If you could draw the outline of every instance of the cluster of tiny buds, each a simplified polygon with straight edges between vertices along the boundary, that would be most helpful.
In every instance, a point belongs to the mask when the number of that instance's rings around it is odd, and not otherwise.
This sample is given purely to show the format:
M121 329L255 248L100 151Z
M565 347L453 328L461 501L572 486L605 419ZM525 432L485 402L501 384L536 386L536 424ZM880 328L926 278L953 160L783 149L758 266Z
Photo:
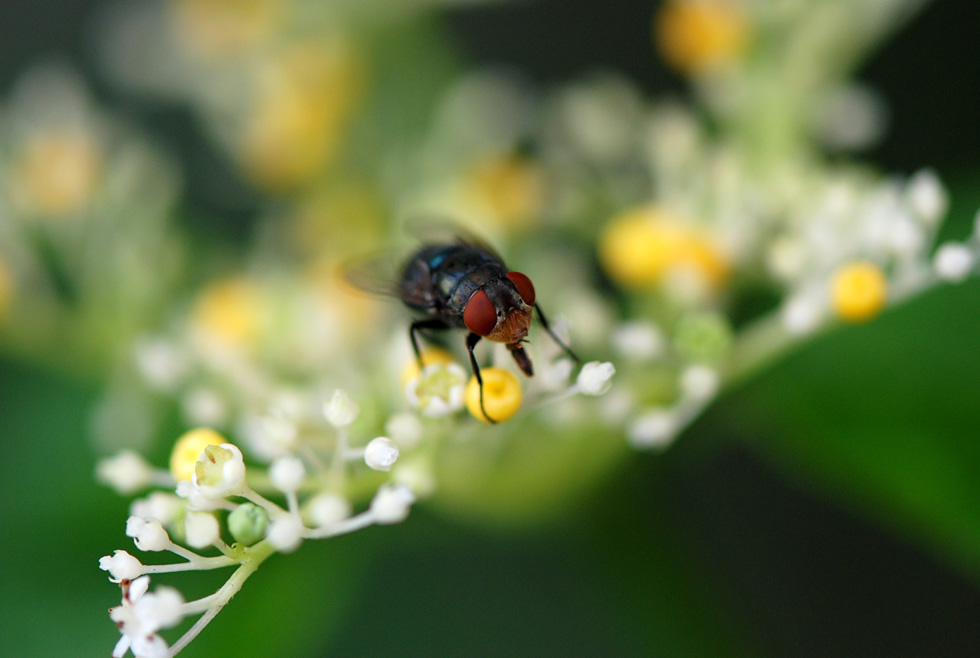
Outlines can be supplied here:
M122 590L122 603L109 611L122 635L112 654L116 658L131 652L139 658L171 657L188 644L231 598L255 569L271 554L295 551L304 540L329 538L376 524L394 524L406 519L416 496L404 483L382 484L365 510L353 515L349 500L335 491L344 490L332 476L342 477L346 464L359 459L375 471L389 471L399 458L399 447L390 437L376 437L360 449L347 448L346 429L358 418L359 406L342 391L337 391L323 406L324 419L337 431L336 462L326 466L293 453L276 456L265 470L246 466L242 451L212 429L201 428L187 432L174 444L168 470L156 469L133 452L124 452L99 464L98 477L121 492L132 493L153 486L168 486L173 492L155 491L133 503L125 532L142 552L168 552L180 558L176 563L147 565L124 549L100 558L99 565ZM168 586L149 591L150 575L237 566L225 584L210 596L186 602L180 592ZM410 445L418 442L422 428L404 416L394 416L387 425ZM196 614L200 619L171 647L158 633ZM249 479L263 483L286 502L283 506L266 497L249 485ZM200 554L201 549L217 554ZM301 493L311 492L300 501Z
M329 454L320 455L312 444L304 444L288 418L274 414L263 418L259 429L278 451L265 468L247 466L242 450L213 429L199 427L184 434L173 445L168 469L155 468L135 452L125 451L98 464L97 477L125 495L154 487L170 488L170 492L157 490L133 503L125 532L143 552L168 552L180 558L176 563L148 565L122 549L101 558L98 564L123 591L122 603L109 613L123 635L112 655L118 658L130 651L139 658L173 656L187 645L240 588L245 579L271 554L294 552L304 540L328 538L376 524L392 524L404 521L417 497L413 490L431 491L429 476L406 469L378 488L366 510L352 515L352 505L343 494L349 464L359 461L375 472L391 472L403 450L413 449L422 438L423 426L417 413L394 414L385 425L386 436L378 436L357 447L350 445L348 433L361 412L358 404L340 389L324 401L321 414L336 436ZM432 362L407 377L406 395L423 417L445 415L466 405L475 416L480 412L479 389L474 393L460 365L438 355ZM165 586L149 591L150 575L236 566L234 573L216 593L195 601L185 601L178 591ZM482 372L486 409L503 421L513 416L521 405L522 391L518 378L507 370L489 367ZM611 363L588 362L558 396L604 394L610 388L615 370ZM195 614L200 619L171 647L158 633ZM285 500L277 504L263 493Z

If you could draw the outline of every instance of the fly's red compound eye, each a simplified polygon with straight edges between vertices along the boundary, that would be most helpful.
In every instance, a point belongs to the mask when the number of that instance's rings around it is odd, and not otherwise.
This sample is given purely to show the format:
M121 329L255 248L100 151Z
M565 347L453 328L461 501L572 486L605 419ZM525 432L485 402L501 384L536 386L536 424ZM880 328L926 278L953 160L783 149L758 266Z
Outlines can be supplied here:
M484 290L479 290L471 296L464 309L463 316L464 323L471 332L481 336L485 336L491 333L497 324L497 316L496 309Z
M517 272L510 272L505 275L515 286L518 292L525 303L530 306L534 306L535 302L535 292L534 287L529 278L524 274Z

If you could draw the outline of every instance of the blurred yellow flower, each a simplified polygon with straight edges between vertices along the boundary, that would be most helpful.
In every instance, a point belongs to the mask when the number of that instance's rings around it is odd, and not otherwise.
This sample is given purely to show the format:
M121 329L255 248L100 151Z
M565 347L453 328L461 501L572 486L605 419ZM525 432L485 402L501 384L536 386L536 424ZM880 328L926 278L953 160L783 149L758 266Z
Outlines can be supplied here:
M101 148L90 134L75 129L64 129L39 132L29 138L15 157L14 168L11 179L12 195L25 211L51 217L64 216L83 209L88 205L96 194L103 175L104 163Z
M483 381L483 407L487 415L481 410L480 399L480 386L474 375L470 380L465 391L465 403L469 413L482 422L489 423L488 416L497 422L503 422L514 416L520 408L522 401L522 388L519 380L514 374L504 369L493 367L488 367L480 370Z
M478 161L467 173L464 183L464 194L477 211L487 216L503 228L511 230L518 229L537 220L544 206L545 180L542 167L528 157L514 153L495 154Z
M300 199L290 218L288 234L293 247L299 254L324 257L350 258L351 254L366 253L383 241L384 219L387 213L379 190L362 180L344 179L325 188L319 188Z
M662 5L655 19L654 28L655 40L666 62L681 73L695 75L713 72L730 64L741 55L747 45L749 28L741 3L736 0L669 0Z
M879 314L887 303L888 287L887 279L879 266L869 262L853 262L840 267L834 274L831 284L831 303L836 314L844 321L857 323L870 320Z
M612 219L603 229L598 240L599 257L604 268L612 279L626 287L640 288L664 283L673 274L694 274L711 289L722 287L727 278L729 267L728 261L707 233L686 223L663 209L649 206L629 210Z
M446 364L453 363L455 360L452 354L446 350L438 347L428 347L421 350L421 358L423 367L433 364ZM419 377L421 371L419 367L418 362L413 353L410 359L404 366L400 374L400 381L402 389L406 387L409 381Z
M199 428L189 431L182 435L175 443L170 456L169 467L172 475L178 481L191 480L197 462L206 448L210 446L217 446L228 442L225 438L214 430L207 428Z
M173 0L170 4L176 31L196 54L207 57L218 57L236 55L267 40L281 23L285 0Z
M0 321L3 320L14 296L14 280L12 272L6 263L0 260Z
M242 348L252 346L258 339L266 319L266 300L263 292L257 284L244 278L231 278L217 281L211 284L201 292L194 305L192 320L195 335L202 339L208 346Z
M239 146L243 167L255 184L270 192L284 192L306 183L323 169L335 156L343 138L346 121L359 97L364 73L358 59L338 44L327 46L302 44L289 49L260 73L252 105L249 109Z

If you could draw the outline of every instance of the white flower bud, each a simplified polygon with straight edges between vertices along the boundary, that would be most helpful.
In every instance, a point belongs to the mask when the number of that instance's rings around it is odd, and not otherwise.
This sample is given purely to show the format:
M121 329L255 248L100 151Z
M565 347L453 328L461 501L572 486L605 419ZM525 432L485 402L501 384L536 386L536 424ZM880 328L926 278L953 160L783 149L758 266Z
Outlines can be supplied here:
M595 396L601 395L608 391L612 384L611 380L615 372L615 368L612 363L593 361L583 365L581 370L577 378L577 385L580 392L586 395Z
M97 477L99 481L112 487L120 494L129 495L149 486L153 480L153 470L150 464L140 455L132 451L127 450L119 453L111 458L100 460L97 466Z
M415 500L415 496L407 486L401 485L383 485L377 492L370 505L370 511L373 515L376 523L381 524L388 524L399 523L407 517L411 507Z
M702 365L695 365L687 368L681 373L680 384L682 392L685 396L698 400L706 400L714 396L719 386L719 376L713 369Z
M409 413L402 413L392 416L385 425L385 430L388 436L400 446L404 448L411 448L417 445L422 436L423 428L420 420L415 414Z
M906 193L908 201L917 214L928 223L933 225L937 223L946 212L948 205L948 197L936 173L930 169L922 169L913 175L907 184Z
M367 444L365 450L364 459L366 464L372 469L380 471L389 471L397 460L399 455L399 450L397 445L389 439L385 437L377 437Z
M174 390L182 379L186 376L188 368L188 362L185 354L170 342L161 338L144 338L137 342L135 348L135 362L140 374L144 380L152 389L164 391Z
M165 525L171 523L176 517L178 511L182 504L179 498L173 494L160 491L155 491L145 498L134 500L130 507L130 515L148 519L155 519Z
M280 414L274 414L261 418L261 431L266 442L270 445L281 451L287 451L295 447L299 433L295 423Z
M666 342L664 336L652 323L640 320L621 324L614 329L610 339L613 348L620 356L641 360L649 360L663 354Z
M324 406L324 415L328 422L336 428L346 427L355 421L359 414L359 408L358 404L349 398L345 391L339 389L334 391L332 397Z
M157 630L174 626L183 618L182 609L184 602L184 598L178 590L172 587L162 586L141 596L134 604L133 613L140 626L142 631L148 634L157 632Z
M970 273L975 263L973 252L965 245L953 242L947 242L939 247L934 257L933 266L938 276L944 280L955 283L963 281Z
M282 517L273 521L269 527L266 537L270 544L280 552L284 553L288 553L296 550L302 542L305 529L302 523L291 515Z
M799 335L804 335L812 332L817 328L822 318L824 309L818 301L810 296L801 295L788 300L783 307L781 313L783 324L789 333Z
M186 540L189 546L200 549L212 545L220 538L220 530L218 522L215 516L209 512L188 511L185 517L184 524Z
M663 448L670 444L678 432L677 420L674 414L667 410L650 410L636 418L627 429L627 435L630 442L634 447L642 449L652 449Z
M328 526L341 521L349 517L351 513L351 505L347 499L337 495L328 493L321 493L308 502L307 513L309 518L316 527Z
M133 538L137 547L141 550L150 552L161 551L167 548L170 544L170 540L166 531L158 521L152 519L148 520L138 517L132 516L127 519L126 530L126 535Z
M127 552L123 550L115 550L112 556L104 556L100 558L99 563L100 569L109 572L111 581L117 583L123 580L132 580L143 574L143 565L138 559Z
M227 421L229 414L228 404L215 391L204 388L198 388L186 393L181 402L183 416L189 425L208 427L221 426Z
M269 470L270 479L275 487L284 492L289 493L297 491L301 485L305 476L305 468L302 461L294 456L288 455L276 459L272 464Z
M245 481L245 467L241 451L231 443L225 443L218 446L207 446L195 466L193 481L203 496L212 499L219 499L238 493L241 489Z
M421 497L426 497L432 494L436 488L436 482L430 469L425 463L419 463L409 462L407 463L399 463L396 467L393 474L393 481L399 484L407 486L413 494L416 494Z

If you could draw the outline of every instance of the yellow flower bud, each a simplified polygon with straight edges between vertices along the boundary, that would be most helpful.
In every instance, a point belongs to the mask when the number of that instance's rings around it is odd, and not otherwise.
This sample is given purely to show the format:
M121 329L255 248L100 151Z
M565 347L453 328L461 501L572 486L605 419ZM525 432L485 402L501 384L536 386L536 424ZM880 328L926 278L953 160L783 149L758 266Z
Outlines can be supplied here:
M640 288L662 283L672 274L685 270L694 273L710 288L719 288L728 276L728 263L719 249L705 233L656 207L644 207L628 211L616 217L605 226L598 240L599 256L603 266L612 279L627 287Z
M421 358L423 367L434 364L446 364L453 363L455 360L452 354L446 350L438 347L429 347L421 351ZM410 359L402 369L400 376L401 388L404 389L408 382L416 378L420 375L420 370L418 362L413 353Z
M491 367L480 370L483 381L483 407L490 418L497 422L506 421L516 414L522 404L522 387L517 377L509 371L499 368ZM474 375L470 380L465 391L465 403L468 410L474 417L483 422L491 422L482 412L480 402L480 386Z
M252 343L258 338L265 316L265 299L262 291L258 285L245 279L236 278L218 281L208 286L199 296L194 306L192 322L197 334L208 343L215 343L222 346L244 347Z
M285 3L281 0L178 0L168 3L177 29L184 41L197 55L211 57L234 56L249 48L257 46L267 39L281 23Z
M104 155L101 148L92 135L76 130L65 129L37 134L27 141L18 156L11 176L15 200L29 212L35 212L48 217L61 217L85 209L96 195L104 173Z
M857 323L870 320L879 314L887 303L888 287L887 280L880 267L872 263L859 261L850 263L839 268L834 275L831 284L831 303L836 314L844 321Z
M724 67L732 62L744 51L748 38L749 27L739 2L735 0L670 0L663 4L656 18L654 29L655 40L666 62L681 73L697 75L714 71Z
M218 446L229 441L215 431L208 428L199 428L187 432L178 439L173 448L169 463L170 471L177 481L191 480L197 461L208 446Z
M501 227L514 230L526 227L538 219L544 205L545 183L543 169L528 157L516 154L507 154L487 158L476 163L467 174L465 188L469 201Z

